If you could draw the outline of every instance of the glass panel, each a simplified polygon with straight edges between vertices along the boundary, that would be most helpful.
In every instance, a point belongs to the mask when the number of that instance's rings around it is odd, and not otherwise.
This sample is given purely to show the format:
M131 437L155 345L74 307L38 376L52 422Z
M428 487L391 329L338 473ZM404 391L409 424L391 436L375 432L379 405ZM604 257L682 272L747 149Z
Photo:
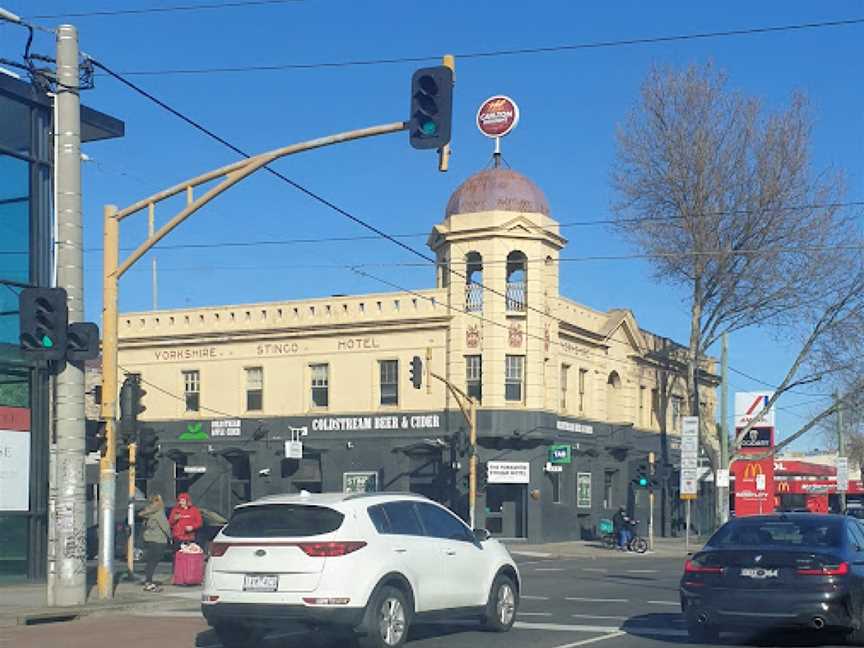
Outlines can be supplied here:
M383 505L390 521L392 533L403 535L423 535L422 529L413 504L412 502L394 502Z
M11 370L0 371L0 406L17 407L29 407L30 403L29 394L29 373L25 370Z
M522 394L523 366L524 356L506 356L505 373L506 371L505 382L505 399L509 401L521 401L523 398Z
M0 155L0 278L21 283L27 283L29 279L29 242L30 234L29 219L30 215L29 202L29 163L6 155ZM0 285L0 343L18 344L18 289ZM0 114L0 123L5 125Z
M302 505L289 505L260 505L241 508L235 511L223 532L226 536L235 537L305 537L330 533L338 529L342 524L344 517L342 513L326 507Z
M27 538L28 518L21 516L0 516L0 578L7 576L25 576L27 569L28 547Z
M463 524L453 516L442 509L431 504L423 503L419 503L417 506L419 510L420 516L426 531L426 535L436 538L466 541L473 541L473 536Z
M0 94L0 123L3 127L0 131L0 145L23 155L29 155L30 151L31 123L30 118L30 106L19 102L7 96ZM0 182L2 182L2 175L0 175Z
M398 404L398 360L387 360L380 362L380 401L382 405L394 405Z
M482 356L478 355L466 356L466 380L467 392L470 397L475 398L478 402L482 402Z
M316 364L310 366L311 372L311 381L312 399L314 406L321 407L327 407L329 403L329 365L325 364Z

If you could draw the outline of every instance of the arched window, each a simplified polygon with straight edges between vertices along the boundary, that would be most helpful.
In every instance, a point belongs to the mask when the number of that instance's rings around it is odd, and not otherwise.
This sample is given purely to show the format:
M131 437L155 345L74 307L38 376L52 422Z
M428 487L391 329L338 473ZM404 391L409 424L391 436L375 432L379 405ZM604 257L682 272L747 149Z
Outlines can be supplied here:
M609 375L607 381L607 420L619 420L624 417L620 411L621 403L621 380L619 375L616 371L612 371Z
M482 256L476 252L470 252L465 256L466 266L466 311L471 312L483 311L483 263Z
M526 311L526 297L527 259L524 253L520 251L514 251L507 255L506 276L506 309L509 311Z

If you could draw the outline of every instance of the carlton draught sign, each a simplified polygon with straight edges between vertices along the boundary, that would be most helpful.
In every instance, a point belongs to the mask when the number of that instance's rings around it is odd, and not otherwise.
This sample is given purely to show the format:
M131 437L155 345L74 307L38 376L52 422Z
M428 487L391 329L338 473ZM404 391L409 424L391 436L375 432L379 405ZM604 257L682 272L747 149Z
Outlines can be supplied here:
M513 130L519 121L519 110L517 104L509 97L502 95L498 95L488 98L480 107L477 114L477 126L484 135L492 138L503 137Z

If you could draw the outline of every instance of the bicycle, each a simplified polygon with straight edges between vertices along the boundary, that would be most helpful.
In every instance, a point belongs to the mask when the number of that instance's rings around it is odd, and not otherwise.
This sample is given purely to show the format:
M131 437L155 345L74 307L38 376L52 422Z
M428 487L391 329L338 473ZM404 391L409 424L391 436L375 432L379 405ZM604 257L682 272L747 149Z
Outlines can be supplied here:
M608 519L600 519L598 529L600 533L600 539L603 547L609 549L614 549L618 548L618 539L617 535L614 531L614 525L612 521ZM627 550L639 554L644 554L648 548L648 544L647 539L638 535L638 520L632 520L628 523L632 526L632 536L627 545Z

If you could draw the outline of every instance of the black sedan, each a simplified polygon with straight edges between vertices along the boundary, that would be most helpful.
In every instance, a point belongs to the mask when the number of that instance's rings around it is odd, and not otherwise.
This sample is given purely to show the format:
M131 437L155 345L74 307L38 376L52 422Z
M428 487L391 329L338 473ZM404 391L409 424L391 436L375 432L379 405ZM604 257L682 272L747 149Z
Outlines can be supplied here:
M839 631L845 633L854 645L864 645L864 530L854 519L838 515L806 513L778 514L736 518L721 527L701 550L686 561L680 588L681 604L690 637L693 641L717 641L720 629L768 632L785 629L808 628L820 631Z

